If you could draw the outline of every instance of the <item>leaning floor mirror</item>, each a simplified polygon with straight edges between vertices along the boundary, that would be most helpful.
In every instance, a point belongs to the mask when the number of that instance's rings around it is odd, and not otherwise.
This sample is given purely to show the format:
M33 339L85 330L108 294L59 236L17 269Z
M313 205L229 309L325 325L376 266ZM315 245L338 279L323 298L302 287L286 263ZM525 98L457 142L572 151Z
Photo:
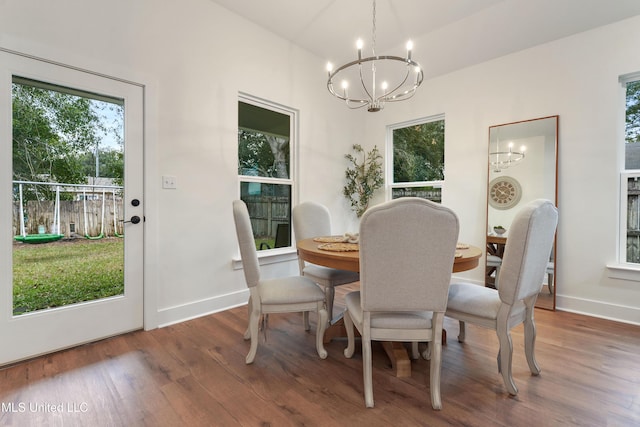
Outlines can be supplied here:
M489 128L487 219L487 233L486 244L487 248L485 286L498 287L501 260L508 237L510 224L518 210L532 200L542 198L550 200L557 206L557 187L558 115L493 126ZM556 241L552 250L541 291L536 303L536 307L555 310L556 282Z

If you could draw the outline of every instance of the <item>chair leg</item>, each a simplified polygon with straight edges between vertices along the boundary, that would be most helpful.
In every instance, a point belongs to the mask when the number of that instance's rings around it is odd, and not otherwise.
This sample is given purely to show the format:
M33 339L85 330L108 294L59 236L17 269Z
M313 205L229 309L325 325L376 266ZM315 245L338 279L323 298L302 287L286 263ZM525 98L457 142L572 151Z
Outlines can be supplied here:
M441 410L442 408L440 388L441 374L441 369L442 347L441 338L435 337L430 343L431 352L430 369L430 390L432 406L434 410ZM434 334L435 336L440 334Z
M250 327L250 323L252 308L252 298L250 297L248 301L247 310L248 308L248 317L247 315L248 321L248 325L246 330L244 334L244 339L247 340L251 338Z
M432 406L434 410L442 410L441 394L440 390L441 376L442 348L442 335L444 316L444 312L434 312L432 322L432 340L428 343L431 351L430 368L430 391Z
M431 342L427 342L426 348L422 353L422 355L423 359L428 360L432 359L431 358L432 348Z
M465 335L466 331L465 322L461 321L459 321L459 330L458 341L461 343L465 341Z
M509 394L516 396L518 391L512 377L512 357L513 349L511 336L505 321L501 327L501 322L498 322L497 334L499 342L498 363L498 370L502 375L505 386Z
M533 316L533 309L527 309L532 311L527 313L524 323L524 335L525 353L528 364L532 375L540 375L541 370L535 358L536 325Z
M365 406L368 408L374 408L372 380L372 353L370 333L366 327L363 327L362 335L363 371L364 392L365 400Z
M350 315L349 310L345 311L343 316L344 324L347 335L347 346L344 350L344 354L346 358L350 358L353 356L355 349L355 340L354 325Z
M310 328L309 313L310 312L306 311L304 312L303 313L303 320L304 330L309 332Z
M324 307L324 302L320 301L318 304L318 315L316 333L316 345L318 354L321 359L326 359L328 354L323 344L324 338L324 333L326 329L328 322L328 316L327 312ZM306 313L308 317L308 312L306 312Z
M261 315L260 310L252 310L250 315L249 322L250 347L249 353L246 357L246 364L251 364L254 360L256 355L259 339L259 323Z
M416 341L411 343L412 349L412 354L411 358L415 360L419 359L420 355L419 348L419 342Z
M333 309L335 294L335 289L333 285L328 285L330 286L325 286L325 296L326 308L328 315L328 316L330 322L333 317Z

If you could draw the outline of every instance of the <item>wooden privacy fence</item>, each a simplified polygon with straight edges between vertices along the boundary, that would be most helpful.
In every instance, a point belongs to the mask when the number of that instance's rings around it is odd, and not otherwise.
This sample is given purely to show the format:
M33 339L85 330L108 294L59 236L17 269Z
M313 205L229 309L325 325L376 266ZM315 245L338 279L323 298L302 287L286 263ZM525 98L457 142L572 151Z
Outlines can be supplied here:
M441 189L432 189L414 188L410 187L408 188L392 188L392 198L411 197L418 197L433 201L437 203L441 203Z
M633 179L629 179L627 185L628 185L627 194L627 238L626 240L627 262L636 263L640 263L640 181Z
M289 225L290 221L290 201L288 197L268 196L250 196L243 199L247 205L255 237L270 237L275 238L278 224L285 224Z
M65 238L76 237L84 237L85 233L93 237L98 236L102 228L102 207L103 201L101 197L99 200L86 200L86 215L87 221L85 225L85 202L81 200L60 200L60 234L64 234ZM26 233L32 234L53 233L54 201L30 201L23 203ZM123 206L121 197L116 197L117 230L114 230L114 203L113 196L107 192L104 202L104 222L103 235L115 237L116 233L123 234ZM13 235L20 235L20 210L19 202L13 202Z

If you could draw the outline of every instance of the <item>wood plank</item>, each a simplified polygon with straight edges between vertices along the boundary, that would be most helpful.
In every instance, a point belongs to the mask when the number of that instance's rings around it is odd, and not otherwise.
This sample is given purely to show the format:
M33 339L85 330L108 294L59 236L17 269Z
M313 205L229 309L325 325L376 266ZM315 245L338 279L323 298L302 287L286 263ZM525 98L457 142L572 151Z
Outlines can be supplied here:
M543 373L535 378L530 374L523 351L523 327L513 328L513 375L520 392L515 398L508 395L496 367L497 343L495 332L468 325L466 343L451 339L443 349L441 393L443 410L431 410L429 390L429 360L410 360L411 375L397 379L380 342L371 343L375 408L364 408L361 345L350 360L343 356L346 339L334 339L327 345L328 359L320 360L315 352L314 315L311 332L304 331L301 314L271 315L265 341L262 335L255 362L251 366L244 363L250 344L241 337L246 327L246 307L241 307L153 331L139 331L27 361L0 370L0 425L189 426L305 425L314 426L354 425L385 426L389 425L420 426L470 425L475 426L555 425L595 425L640 426L640 371L636 357L640 352L640 327L568 313L536 310L538 338L535 351ZM336 287L336 307L343 307L343 297L350 285ZM453 337L457 336L458 323L445 318L445 326ZM46 411L46 405L62 405L63 412ZM20 404L35 405L36 410L20 412Z

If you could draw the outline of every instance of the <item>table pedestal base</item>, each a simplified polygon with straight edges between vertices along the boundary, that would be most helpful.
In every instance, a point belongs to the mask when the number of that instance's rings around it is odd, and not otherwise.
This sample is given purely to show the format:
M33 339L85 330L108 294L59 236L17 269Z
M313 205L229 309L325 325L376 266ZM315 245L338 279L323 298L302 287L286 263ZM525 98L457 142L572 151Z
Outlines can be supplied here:
M383 342L382 344L385 351L390 360L394 373L396 377L411 377L411 361L407 350L402 342ZM335 338L346 338L347 336L342 315L334 321L333 320L330 326L326 329L323 341L325 345L329 343ZM446 345L446 330L442 329L442 345ZM354 327L354 332L356 337L360 336L359 331Z
M390 360L391 364L396 376L402 378L411 377L411 362L407 350L402 342L382 342L382 346Z

